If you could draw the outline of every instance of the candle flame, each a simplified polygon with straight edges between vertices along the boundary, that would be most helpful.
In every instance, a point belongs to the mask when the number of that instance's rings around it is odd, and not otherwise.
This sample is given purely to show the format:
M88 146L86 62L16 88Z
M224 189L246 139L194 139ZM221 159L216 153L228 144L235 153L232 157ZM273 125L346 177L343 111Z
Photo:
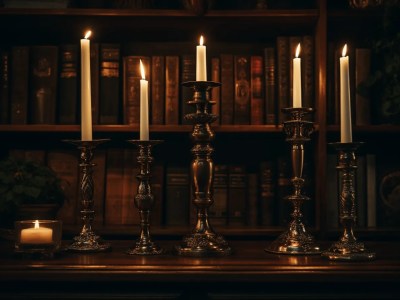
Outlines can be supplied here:
M91 30L87 31L84 38L87 39L91 36L92 32L90 31Z
M143 64L140 58L140 68L142 79L145 80L145 72Z
M298 58L300 53L300 43L299 43L296 49L295 57Z
M203 46L204 40L202 34L200 38L200 44L199 42L200 46Z
M34 228L37 229L39 228L39 222L37 219L34 224Z
M346 56L347 52L347 44L345 44L342 51L342 57Z

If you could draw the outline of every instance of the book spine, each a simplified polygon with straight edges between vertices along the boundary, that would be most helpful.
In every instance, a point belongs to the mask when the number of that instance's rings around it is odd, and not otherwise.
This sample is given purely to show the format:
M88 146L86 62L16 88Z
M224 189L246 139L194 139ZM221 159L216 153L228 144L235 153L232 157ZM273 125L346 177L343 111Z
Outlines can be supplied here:
M121 225L122 223L123 190L124 150L120 149L107 149L107 159L106 182L106 187L105 210L104 216L105 225Z
M5 124L9 123L9 67L9 56L10 56L8 51L1 51L0 54L0 124Z
M92 113L92 124L99 124L99 113L100 109L99 104L99 86L100 56L99 43L91 43L90 52L90 62L91 84L91 91Z
M166 56L166 77L165 106L166 104L165 111L165 125L175 125L179 123L179 56Z
M151 225L155 226L159 226L164 224L163 215L164 207L163 194L165 185L164 176L164 165L160 163L156 163L153 168L151 182L152 190L154 198L154 203L152 208L151 219Z
M20 47L13 47L11 51L12 56L11 59L11 91L10 95L11 99L11 105L10 120L12 124L27 124L28 110L29 81L29 55L30 49L26 46L22 46Z
M93 175L94 191L93 197L95 216L93 223L96 226L100 226L104 225L105 203L105 196L106 174L106 150L96 150L96 153L93 159L93 163L95 164Z
M302 105L305 107L310 107L315 108L314 94L315 96L314 72L314 40L313 36L307 36L303 36L301 45L302 49L302 71Z
M246 220L247 202L247 176L245 167L240 165L233 165L229 167L229 185L228 208L228 224L233 226L240 225L245 225Z
M167 167L166 182L166 190L165 225L189 225L189 207L190 195L189 180L189 176L187 168L177 167L172 167Z
M213 194L214 202L212 206L210 206L209 215L212 220L212 224L217 225L226 225L227 223L228 196L228 169L227 165L215 165L215 172L214 179Z
M258 193L258 174L256 173L249 173L247 177L248 182L247 183L248 188L247 191L248 206L247 209L247 219L246 224L250 226L257 226L259 222L257 221L259 220L258 215L258 206L259 202Z
M275 182L274 180L275 176L275 172L272 161L265 161L260 164L259 178L260 182L260 197L259 214L260 224L266 226L270 226L275 224L275 189Z
M120 75L119 71L120 67L120 46L117 44L100 44L100 79L99 77L100 88L99 94L100 98L100 107L99 118L100 124L118 124L120 111L119 94L119 81Z
M370 74L371 54L371 50L364 48L356 48L356 71L355 76L356 94L355 98L356 114L356 125L371 125L371 100L369 96L367 90L362 93L360 92L362 84L367 80Z
M278 36L276 41L277 53L277 70L278 68L277 77L278 97L279 101L278 110L278 123L281 124L285 121L285 117L281 109L289 107L290 91L290 86L289 88L290 80L290 73L289 42L289 37Z
M356 205L357 217L356 221L358 226L362 228L366 226L367 222L367 184L366 180L367 176L366 171L366 155L359 155L357 158L356 182L356 200L357 198Z
M265 79L265 123L271 125L276 125L277 122L276 117L277 116L276 109L277 100L276 97L276 70L275 47L269 47L264 49L264 59L265 73L264 71Z
M194 55L183 55L181 62L181 81L183 82L196 80L196 59ZM181 124L191 124L185 119L185 115L195 112L195 106L187 104L187 102L193 100L193 89L181 86L181 102L180 100L181 108Z
M286 226L289 222L291 210L291 206L290 201L286 198L290 195L292 187L291 182L291 170L289 162L287 158L280 156L278 157L277 174L277 203L276 207L278 208L278 225L282 226Z
M235 90L234 113L234 124L239 124L241 125L250 124L250 74L250 56L234 56L234 64L235 86Z
M227 54L223 54L220 56L221 62L221 84L222 82L221 91L221 109L220 107L221 115L221 125L229 125L233 124L234 99L234 70L233 55Z
M31 76L30 80L31 86L30 90L31 92L29 104L30 114L30 121L34 124L55 124L56 120L57 81L58 75L58 47L54 46L33 46L31 49Z
M264 71L263 62L263 56L251 56L251 81L250 79L251 84L250 115L250 120L252 125L260 125L264 124L264 100L263 69Z
M122 197L122 221L121 221L123 225L139 225L140 221L138 209L135 206L134 201L134 197L137 195L139 183L136 177L139 173L139 169L136 160L137 155L136 150L124 149L123 158Z
M156 125L160 125L164 124L165 120L164 118L165 114L165 58L162 56L153 56L151 65L152 71L151 78L152 76L151 95L151 124Z
M78 68L78 45L61 45L60 48L60 65L58 103L58 124L74 124L77 122L78 88L77 76Z
M150 57L134 56L125 56L123 59L123 123L129 125L135 124L139 124L140 120L140 82L141 78L140 69L140 60L142 60L143 65L145 69L145 74L149 74L150 66Z
M211 96L211 100L215 102L215 103L212 107L212 113L218 116L219 117L217 121L213 124L220 124L221 120L220 113L221 113L220 109L221 105L221 89L220 87L216 87L212 89ZM215 82L220 82L221 80L220 59L219 57L213 57L211 60L211 80Z
M339 212L338 208L339 204L338 183L338 174L336 170L337 162L337 154L327 154L327 185L326 187L327 191L326 196L327 194L326 215L326 225L328 229L337 229L339 226Z

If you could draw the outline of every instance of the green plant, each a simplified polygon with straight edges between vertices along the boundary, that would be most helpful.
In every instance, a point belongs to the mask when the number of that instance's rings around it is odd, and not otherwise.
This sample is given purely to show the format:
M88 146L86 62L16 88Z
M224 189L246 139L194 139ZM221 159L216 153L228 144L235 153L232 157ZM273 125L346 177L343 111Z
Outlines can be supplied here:
M0 213L13 214L20 205L25 204L56 204L62 206L64 199L64 194L61 185L61 181L57 176L57 174L47 167L31 161L21 160L17 160L9 158L0 162Z

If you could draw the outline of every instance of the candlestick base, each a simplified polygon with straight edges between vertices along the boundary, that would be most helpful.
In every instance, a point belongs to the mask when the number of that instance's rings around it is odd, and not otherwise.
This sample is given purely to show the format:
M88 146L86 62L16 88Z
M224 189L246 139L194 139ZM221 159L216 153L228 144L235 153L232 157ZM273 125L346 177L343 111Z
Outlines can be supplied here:
M356 195L354 185L357 166L356 151L363 143L357 142L353 143L330 143L338 152L338 165L336 168L340 175L341 184L341 188L339 200L339 215L341 223L343 226L343 233L341 238L336 242L326 251L321 254L322 256L331 260L340 261L366 261L375 259L375 253L367 250L362 242L359 242L356 238L353 230L356 220Z
M226 256L232 254L232 249L224 238L223 236L211 232L209 233L194 233L190 235L186 235L183 239L180 245L175 248L177 254L184 256L200 257L213 256Z
M81 217L83 224L80 234L73 239L73 243L65 248L66 250L74 252L101 252L110 250L111 248L110 244L103 242L99 236L94 233L92 226L95 215L93 198L94 190L94 184L92 176L94 164L92 162L95 150L97 146L108 141L108 139L99 139L90 141L74 140L65 140L65 142L75 145L80 151L80 166L82 177L80 182L81 210Z

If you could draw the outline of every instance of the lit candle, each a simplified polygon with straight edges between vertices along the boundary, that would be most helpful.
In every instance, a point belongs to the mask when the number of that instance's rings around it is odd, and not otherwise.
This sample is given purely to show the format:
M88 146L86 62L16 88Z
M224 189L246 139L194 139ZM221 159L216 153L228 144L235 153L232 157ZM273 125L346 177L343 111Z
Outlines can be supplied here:
M92 141L92 120L91 97L91 89L90 66L90 42L89 38L91 34L90 30L86 34L84 39L81 39L81 139L84 141Z
M343 48L342 55L340 58L340 89L341 123L340 121L341 127L341 143L352 143L351 113L350 96L349 71L349 58L346 54L347 50L347 44L345 44Z
M20 243L23 244L51 244L53 240L53 231L51 228L39 227L39 222L40 221L36 220L33 228L22 229L21 232Z
M296 108L300 108L302 105L301 84L301 59L299 58L300 50L300 43L299 43L296 49L295 57L293 60L293 107Z
M141 60L140 61L140 67L142 79L140 81L140 140L147 141L149 140L149 128L148 107L148 82L145 78L145 72L143 64Z
M200 39L200 44L197 48L196 57L196 81L207 81L207 76L206 57L206 46L203 45L203 36L201 36Z

